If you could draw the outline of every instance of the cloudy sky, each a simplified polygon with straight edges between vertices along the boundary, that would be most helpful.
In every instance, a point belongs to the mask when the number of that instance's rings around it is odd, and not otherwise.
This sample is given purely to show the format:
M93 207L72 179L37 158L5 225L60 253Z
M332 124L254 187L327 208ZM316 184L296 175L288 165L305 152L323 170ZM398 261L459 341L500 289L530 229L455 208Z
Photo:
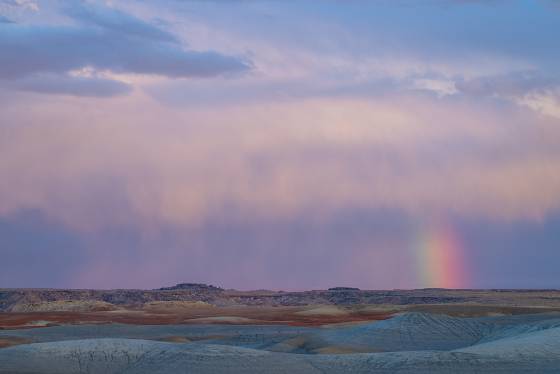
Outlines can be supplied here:
M290 290L344 286L378 289L430 287L560 288L560 3L555 0L242 0L86 1L0 0L0 287L153 288L180 282L205 282L229 288Z

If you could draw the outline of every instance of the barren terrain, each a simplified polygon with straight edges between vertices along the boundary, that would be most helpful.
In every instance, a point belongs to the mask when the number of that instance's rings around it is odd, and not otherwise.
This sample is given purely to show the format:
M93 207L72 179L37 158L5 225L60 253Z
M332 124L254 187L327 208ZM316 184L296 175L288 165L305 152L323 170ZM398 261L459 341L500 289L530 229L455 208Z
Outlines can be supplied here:
M458 373L533 372L554 373L560 365L560 292L553 290L449 290L439 289L371 291L343 288L302 292L238 291L197 284L182 284L158 290L80 290L8 289L0 290L0 373L175 373L180 372L213 373L247 372L310 373L378 372L383 373L446 373L452 370Z

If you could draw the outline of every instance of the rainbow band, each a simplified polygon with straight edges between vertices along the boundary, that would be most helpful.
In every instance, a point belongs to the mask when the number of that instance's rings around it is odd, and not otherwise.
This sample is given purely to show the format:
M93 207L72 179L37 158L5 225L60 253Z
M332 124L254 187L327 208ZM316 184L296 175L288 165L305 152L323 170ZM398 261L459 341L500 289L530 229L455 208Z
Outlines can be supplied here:
M419 245L416 250L419 267L419 276L422 287L455 288L464 288L468 286L469 282L467 275L468 269L462 244L459 237L451 227L447 226L443 226L423 232L420 236Z

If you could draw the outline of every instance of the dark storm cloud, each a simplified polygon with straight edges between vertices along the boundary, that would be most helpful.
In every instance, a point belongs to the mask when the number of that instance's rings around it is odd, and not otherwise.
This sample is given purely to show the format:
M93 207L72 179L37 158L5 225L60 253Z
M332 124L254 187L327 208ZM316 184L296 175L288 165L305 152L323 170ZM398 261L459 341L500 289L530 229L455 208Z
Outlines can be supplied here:
M0 219L0 248L2 252L0 267L0 287L129 287L153 288L185 281L207 282L226 287L252 289L257 287L294 289L321 288L344 285L370 289L410 288L422 286L418 279L421 264L416 264L420 223L395 211L345 210L327 220L318 221L303 216L284 221L269 221L251 224L235 220L214 221L198 228L164 229L158 234L146 238L142 231L131 227L116 227L95 235L73 232L49 220L38 211L23 211ZM554 213L542 222L497 222L455 219L449 220L461 239L472 287L489 288L536 288L559 287L557 273L560 215Z
M103 87L102 91L126 93L123 84L115 82L110 89L108 82L98 80L69 82L68 72L87 67L103 71L107 70L118 73L150 74L177 78L200 77L209 77L243 72L249 69L249 64L241 59L211 51L192 51L184 49L172 34L123 12L107 8L87 7L81 5L66 9L66 13L78 24L74 25L31 25L0 23L0 79L14 80L24 78L28 81L21 85L26 88L41 87L40 92L72 91L75 95L84 92L88 96L92 91L83 87ZM35 77L45 73L60 76L61 85L60 89L55 88L55 79L51 79L46 91L44 82L29 82Z
M462 284L474 287L557 287L560 258L560 133L557 94L550 77L560 77L558 44L560 13L533 0L443 6L444 0L321 1L247 0L251 3L219 0L221 4L138 1L114 2L120 9L74 5L79 2L43 1L38 13L10 10L4 14L18 23L0 23L0 286L123 287L154 287L182 282L206 282L233 288L321 288L344 285L366 288L400 288L447 285L422 279L428 238L452 230L471 272ZM143 83L127 100L53 99L14 91L23 90L110 97L133 88L109 79ZM254 60L254 72L237 79L222 79L222 75L249 70L243 59L198 50L222 50ZM171 77L220 76L214 79L141 79L135 73ZM29 208L40 210L44 214L16 213ZM162 105L143 93L175 106Z
M2 257L0 264L0 287L59 287L67 285L73 274L80 271L86 260L87 256L82 247L78 236L53 222L49 222L43 214L36 210L20 211L9 216L0 218L0 249Z
M472 286L480 288L560 288L560 281L558 277L558 264L560 260L560 230L560 212L555 212L539 222L520 221L516 222L507 222L463 221L459 223L468 252L468 260L473 266L474 276Z
M133 36L146 39L152 39L157 41L178 42L177 38L170 33L146 22L116 9L103 7L88 7L81 4L73 4L64 8L64 13L75 20L85 25L96 26L106 30L124 35Z

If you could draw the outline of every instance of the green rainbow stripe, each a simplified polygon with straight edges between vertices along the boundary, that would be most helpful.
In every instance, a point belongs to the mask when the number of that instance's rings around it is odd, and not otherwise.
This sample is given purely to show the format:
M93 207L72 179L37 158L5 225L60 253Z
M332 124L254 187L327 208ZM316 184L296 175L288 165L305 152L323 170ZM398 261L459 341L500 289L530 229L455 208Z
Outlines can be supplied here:
M424 231L420 234L418 244L416 249L420 283L425 287L452 288L467 288L469 283L468 274L468 268L464 249L459 236L451 226L447 225L441 225Z

